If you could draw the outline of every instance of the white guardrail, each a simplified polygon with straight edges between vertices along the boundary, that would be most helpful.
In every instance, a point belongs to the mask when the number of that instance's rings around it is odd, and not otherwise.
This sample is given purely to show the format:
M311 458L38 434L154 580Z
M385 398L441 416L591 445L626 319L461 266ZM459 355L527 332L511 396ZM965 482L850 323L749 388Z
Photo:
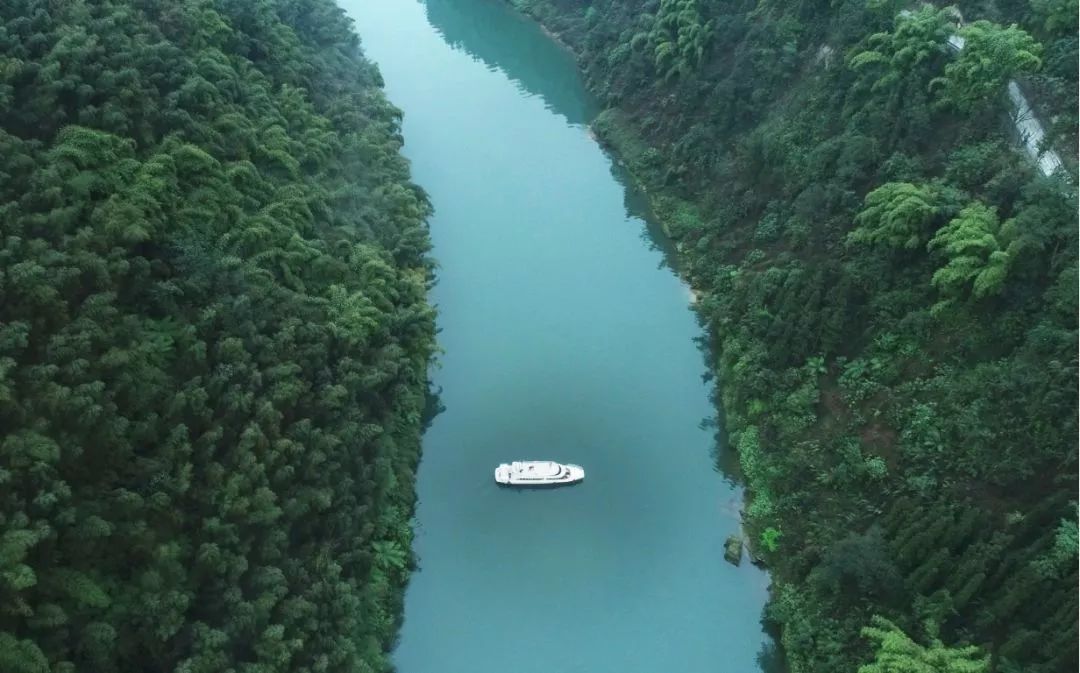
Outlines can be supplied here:
M1046 135L1043 127L1015 80L1010 80L1007 87L1008 95L1014 107L1012 119L1022 145L1029 156L1044 175L1049 176L1063 168L1063 164L1058 154L1052 149L1043 149L1042 145ZM955 51L960 52L965 46L964 37L954 33L948 39L948 45ZM913 13L909 10L901 10L900 15L909 16ZM958 20L958 26L962 24Z

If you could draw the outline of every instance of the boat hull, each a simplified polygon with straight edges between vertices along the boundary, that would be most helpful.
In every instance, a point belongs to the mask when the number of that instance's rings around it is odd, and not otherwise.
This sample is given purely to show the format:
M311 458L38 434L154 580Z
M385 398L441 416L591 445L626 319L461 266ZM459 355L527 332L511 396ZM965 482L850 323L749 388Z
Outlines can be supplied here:
M496 481L497 485L502 488L513 489L524 489L528 490L537 489L553 489L577 484L582 482L583 478L570 481L551 482L539 483L517 483Z
M500 465L494 472L495 481L500 486L509 488L541 489L554 488L576 484L584 480L585 475L584 470L581 466L570 464L546 463L538 462L523 462ZM537 466L549 469L550 473L537 470Z

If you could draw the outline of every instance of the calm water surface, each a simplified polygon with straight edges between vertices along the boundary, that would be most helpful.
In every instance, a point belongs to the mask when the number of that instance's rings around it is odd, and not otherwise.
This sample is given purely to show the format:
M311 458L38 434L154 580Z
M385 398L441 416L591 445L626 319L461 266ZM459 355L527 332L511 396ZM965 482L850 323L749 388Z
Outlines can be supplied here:
M380 65L390 99L404 111L404 137L415 180L429 192L437 213L430 224L440 271L435 293L444 355L434 375L445 408L426 435L420 472L416 546L421 565L407 591L405 622L395 660L401 673L735 673L760 671L773 656L759 621L769 578L746 562L738 569L722 561L722 543L738 526L739 489L717 470L716 432L703 422L715 417L702 376L707 367L694 339L702 334L688 305L689 291L671 270L643 215L643 201L587 132L596 104L585 94L572 57L499 0L342 0L355 20L367 54ZM510 491L497 488L491 476L496 463L516 459L550 459L580 463L588 470L585 484L555 491Z

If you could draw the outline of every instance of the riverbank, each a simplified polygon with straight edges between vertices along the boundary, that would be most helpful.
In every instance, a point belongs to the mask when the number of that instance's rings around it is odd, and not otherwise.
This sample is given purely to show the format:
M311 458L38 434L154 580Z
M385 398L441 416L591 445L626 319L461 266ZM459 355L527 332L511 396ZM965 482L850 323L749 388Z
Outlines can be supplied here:
M662 152L649 144L630 118L617 108L609 107L602 110L590 124L591 135L611 156L613 161L625 169L648 200L648 209L663 233L672 242L678 259L674 268L688 288L689 302L704 325L709 325L709 316L703 308L703 302L708 296L708 287L696 283L687 270L688 257L679 239L680 234L700 223L699 206L666 189L654 179L659 164L664 161ZM739 508L740 527L749 556L756 565L767 566L767 561L758 548L755 537L761 533L761 527L749 529L743 516L744 508ZM525 8L517 7L538 24L543 33L572 54L580 64L582 55L560 35L547 27L539 16ZM724 390L722 379L718 379L717 386L722 398L733 395L735 390ZM514 0L508 0L510 5L515 5ZM738 430L729 426L727 431ZM715 335L710 335L710 339L715 341Z
M693 306L710 331L719 399L749 487L746 527L773 570L774 588L769 617L780 625L794 671L852 670L872 655L858 635L874 613L888 615L919 640L927 623L952 642L976 642L996 654L995 667L1015 662L1047 672L1075 657L1075 647L1040 654L1019 636L1019 626L1048 639L1069 637L1068 600L1017 615L1005 607L1018 596L1065 590L1069 574L1032 577L1030 568L1007 559L1050 555L1056 539L1075 535L1075 514L1066 504L1075 460L1057 451L1075 431L1075 404L1062 401L1054 415L1041 406L1039 386L1050 386L1064 401L1076 387L1075 373L1065 366L1074 336L1074 298L1050 289L1075 285L1075 230L1075 194L1067 183L1040 178L1009 141L1012 125L1005 115L1005 81L977 101L941 103L924 86L949 65L948 17L927 9L916 17L928 31L940 31L941 48L899 98L869 88L881 72L818 58L820 53L858 53L867 35L890 36L895 17L849 2L810 26L780 10L747 15L737 8L707 16L701 3L682 3L677 25L645 13L633 3L593 3L587 10L535 0L516 0L516 4L574 48L589 85L608 105L593 124L596 136L640 182L680 255L680 272L700 298ZM908 239L905 258L883 245L859 244L880 234L852 234L870 206L898 188L933 183L949 186L937 213ZM1001 249L1010 247L1008 271L993 286L975 287L949 275L957 267L940 247L961 228L959 214L984 211L995 213L983 226ZM660 45L676 43L682 24L711 25L713 47L661 57ZM1030 324L1005 324L1005 315L1037 315L1054 335L1051 356ZM1005 560L985 560L991 537L1003 540ZM1048 489L1030 474L1057 473L1063 487ZM887 37L876 42L886 55L865 56L866 64L889 58ZM1050 443L1028 454L1032 431ZM1020 533L1014 511L1033 511ZM935 523L921 534L911 527L919 520ZM1025 373L1045 372L1038 383Z
M214 2L158 0L41 3L0 2L0 176L0 629L0 671L34 673L69 671L258 671L262 673L386 671L412 563L410 527L428 368L435 348L435 315L425 290L434 277L426 223L431 208L400 153L400 111L386 100L376 68L361 51L358 38L333 0Z
M653 232L644 198L586 131L598 105L584 89L573 56L509 6L487 0L369 0L344 4L357 20L366 51L379 65L389 98L403 110L404 153L435 209L430 229L440 274L430 296L439 309L440 367L432 373L444 408L424 436L414 545L421 569L411 577L395 667L406 673L457 671L502 673L510 660L518 673L548 673L551 658L522 659L519 653L561 644L557 668L569 671L667 670L675 662L684 673L711 673L722 659L739 672L760 670L776 649L759 621L767 596L768 575L748 562L736 567L723 562L724 539L739 530L740 488L718 471L713 456L724 451L713 425L714 411L699 344L702 333L682 282L668 265L668 250ZM515 459L549 459L583 465L589 477L581 485L539 493L502 489L491 478L493 466Z

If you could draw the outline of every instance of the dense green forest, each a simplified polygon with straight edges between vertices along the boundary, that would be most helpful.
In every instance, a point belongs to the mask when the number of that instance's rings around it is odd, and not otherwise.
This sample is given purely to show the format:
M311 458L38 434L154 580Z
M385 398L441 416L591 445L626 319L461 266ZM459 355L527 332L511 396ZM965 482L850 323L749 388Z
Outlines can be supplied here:
M399 617L402 587L412 564L409 520L435 322L425 294L431 282L426 197L411 181L400 150L399 114L382 96L380 75L363 58L348 21L331 0L6 0L0 4L0 671L22 673L92 671L383 671Z
M577 52L589 86L608 107L594 126L642 182L677 246L714 348L719 401L748 486L746 524L775 579L766 619L779 627L792 673L1049 672L1077 670L1077 197L1075 187L1077 17L1076 0L975 0L953 9L880 0L514 0ZM1062 148L1069 172L1045 178L1016 145L1005 85L1015 77L1049 123L1048 141ZM958 53L946 43L958 31L967 44Z

